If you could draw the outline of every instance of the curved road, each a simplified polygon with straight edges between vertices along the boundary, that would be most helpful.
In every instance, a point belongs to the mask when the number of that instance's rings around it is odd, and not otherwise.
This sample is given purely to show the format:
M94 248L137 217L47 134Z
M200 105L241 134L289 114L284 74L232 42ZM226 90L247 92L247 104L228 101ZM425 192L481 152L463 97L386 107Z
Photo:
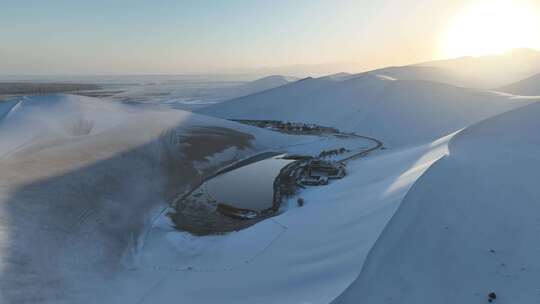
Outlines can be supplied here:
M366 139L375 143L375 146L366 150L361 151L353 155L337 161L341 163L345 163L348 161L356 159L364 156L368 154L373 151L374 151L383 147L383 143L379 140L371 137L354 134L354 137Z

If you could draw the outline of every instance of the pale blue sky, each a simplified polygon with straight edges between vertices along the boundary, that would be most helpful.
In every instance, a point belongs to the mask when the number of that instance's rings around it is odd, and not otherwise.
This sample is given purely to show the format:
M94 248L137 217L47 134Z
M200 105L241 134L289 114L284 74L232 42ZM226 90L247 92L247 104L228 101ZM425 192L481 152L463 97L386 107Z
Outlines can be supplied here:
M403 64L437 58L437 39L447 25L449 16L470 0L271 0L157 0L153 1L121 0L16 0L0 0L0 74L45 74L49 73L92 74L177 73L227 72L231 69L299 64L313 64L335 62L356 62L361 67L369 68L386 65Z

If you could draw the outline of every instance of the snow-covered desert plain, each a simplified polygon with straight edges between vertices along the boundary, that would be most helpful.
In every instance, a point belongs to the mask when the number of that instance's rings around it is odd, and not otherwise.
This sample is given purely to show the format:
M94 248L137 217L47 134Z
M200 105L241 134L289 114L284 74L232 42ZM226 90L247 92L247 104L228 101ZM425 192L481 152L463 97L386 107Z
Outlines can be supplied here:
M496 58L471 58L384 69L358 74L341 74L297 80L279 76L228 93L231 100L216 99L190 113L171 106L165 96L146 103L138 92L137 103L124 103L114 99L67 94L18 95L0 103L0 303L313 303L486 303L493 292L498 303L540 303L540 191L537 184L540 177L540 96L525 96L539 90L540 54L522 51ZM171 218L174 201L221 168L262 152L316 155L322 150L340 147L361 151L373 145L368 138L383 142L380 147L347 162L347 176L321 187L308 187L283 203L279 212L247 228L229 233L198 235L177 229ZM228 120L270 120L321 125L365 137L345 138L331 135L291 134ZM454 72L465 64L472 72L468 74ZM506 62L502 69L492 62ZM299 196L306 204L296 204Z

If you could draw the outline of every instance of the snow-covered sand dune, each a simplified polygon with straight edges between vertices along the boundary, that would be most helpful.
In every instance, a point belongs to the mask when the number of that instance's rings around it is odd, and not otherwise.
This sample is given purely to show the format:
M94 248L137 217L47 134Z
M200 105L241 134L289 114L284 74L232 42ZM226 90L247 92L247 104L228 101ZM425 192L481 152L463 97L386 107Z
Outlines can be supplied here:
M349 177L324 187L311 188L301 193L307 204L299 208L292 199L287 212L242 231L222 236L194 237L171 228L171 223L164 217L158 217L139 255L137 266L122 275L114 287L117 293L112 303L158 303L174 301L181 303L328 303L342 292L360 271L364 258L411 185L434 161L446 154L448 137L427 145L374 155L348 165Z
M540 301L538 285L540 277L540 245L539 241L540 223L540 140L538 133L540 126L540 104L536 103L520 109L486 120L466 129L453 138L449 145L449 155L436 162L413 186L371 251L359 276L354 282L334 303L487 303L489 293L494 292L499 303L536 303Z
M264 92L229 101L199 110L200 113L224 118L245 119L272 119L288 121L315 123L378 138L387 146L392 147L429 142L486 118L526 104L530 101L483 91L456 87L438 83L414 80L394 80L388 75L367 73L345 81L336 81L325 78L316 79L310 78Z
M154 211L162 208L214 166L232 161L280 143L284 144L293 141L292 137L177 110L155 110L109 104L98 99L66 95L47 95L24 98L3 105L0 125L0 303L96 303L98 297L107 297L117 292L108 286L118 273L129 270L132 265L130 261Z
M469 127L460 133L443 136L489 116L535 101L527 99L427 82L395 80L388 76L367 74L349 79L308 79L232 102L226 116L238 111L247 118L265 118L312 122L379 137L393 149L379 151L349 164L347 178L300 192L306 203L301 209L291 199L284 213L241 231L221 236L196 237L175 230L163 211L171 200L215 168L255 152L277 148L299 153L329 144L315 138L280 134L223 120L176 110L111 104L98 99L66 95L33 96L0 104L0 299L2 303L38 302L53 303L328 303L335 299L349 303L424 302L466 303L485 298L492 291L514 303L528 303L536 300L532 285L540 270L533 258L539 250L534 239L540 221L534 208L539 196L534 188L540 144L535 136L540 108L537 103Z
M446 139L426 145L376 154L350 165L348 178L325 187L307 190L301 194L307 202L303 208L297 208L292 200L286 213L242 231L226 235L199 238L174 230L162 211L168 201L214 166L268 147L289 145L298 137L282 135L229 122L173 110L153 110L107 104L97 99L62 95L32 97L21 100L0 123L2 144L11 141L10 134L29 134L2 151L0 183L0 294L2 303L38 302L75 303L153 303L179 301L183 303L327 303L339 295L358 274L365 256L413 182L433 162L446 153ZM74 118L82 118L85 132L72 132ZM205 129L204 137L191 138L189 134L199 134Z
M482 89L490 89L502 87L532 76L540 72L540 51L529 49L516 49L506 53L497 55L490 55L475 57L464 57L455 59L427 62L415 66L441 68L456 79L464 79L468 81L467 87L472 87Z
M294 81L298 80L297 78L284 76L280 75L273 75L251 81L247 83L236 87L235 89L238 91L237 96L243 96L252 94L274 88L282 86Z
M389 67L363 73L368 74L379 75L398 80L421 80L435 82L460 87L477 88L475 81L466 75L458 75L447 69L438 67L424 66L411 65L407 66Z
M531 77L517 82L507 86L497 89L497 90L514 94L528 96L540 96L540 74Z

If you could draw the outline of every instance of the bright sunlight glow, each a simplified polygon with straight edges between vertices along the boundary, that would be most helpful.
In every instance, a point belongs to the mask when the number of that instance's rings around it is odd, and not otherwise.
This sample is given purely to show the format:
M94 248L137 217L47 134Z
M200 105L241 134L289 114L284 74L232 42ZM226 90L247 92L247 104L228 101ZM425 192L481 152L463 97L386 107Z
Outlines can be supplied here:
M477 56L502 53L515 48L540 48L540 17L539 8L525 1L513 0L475 0L460 11L451 19L446 31L442 36L440 44L440 56L446 58L452 58L464 56Z

